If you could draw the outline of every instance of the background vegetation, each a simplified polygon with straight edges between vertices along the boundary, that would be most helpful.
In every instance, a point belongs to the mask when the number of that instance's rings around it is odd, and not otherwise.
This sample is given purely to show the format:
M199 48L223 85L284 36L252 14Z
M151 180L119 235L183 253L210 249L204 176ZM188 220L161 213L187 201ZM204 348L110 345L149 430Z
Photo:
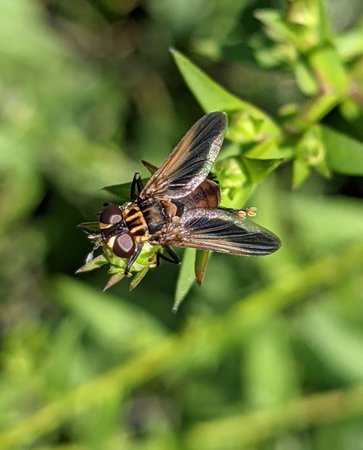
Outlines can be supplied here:
M1 272L0 449L240 449L361 449L363 440L363 208L363 42L362 1L346 1L170 0L138 2L131 0L2 0L0 6L0 245ZM158 165L203 111L224 110L229 114L230 129L215 170L222 186L224 205L259 207L257 221L276 232L283 240L283 248L273 256L259 259L212 255L202 288L191 286L194 254L189 253L182 269L166 264L150 272L131 294L126 279L105 294L106 268L75 276L91 246L76 224L95 219L97 210L111 196L100 187L129 182L143 159ZM175 315L171 311L175 297L186 300Z

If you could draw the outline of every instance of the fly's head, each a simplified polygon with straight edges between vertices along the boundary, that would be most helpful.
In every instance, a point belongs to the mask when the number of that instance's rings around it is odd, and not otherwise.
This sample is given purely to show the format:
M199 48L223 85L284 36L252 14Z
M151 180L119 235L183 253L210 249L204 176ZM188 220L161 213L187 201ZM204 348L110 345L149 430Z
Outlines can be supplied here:
M125 208L125 205L107 204L101 212L99 222L100 232L102 240L107 247L117 256L121 258L128 258L134 254L136 247L135 241L128 228L125 221L123 212Z

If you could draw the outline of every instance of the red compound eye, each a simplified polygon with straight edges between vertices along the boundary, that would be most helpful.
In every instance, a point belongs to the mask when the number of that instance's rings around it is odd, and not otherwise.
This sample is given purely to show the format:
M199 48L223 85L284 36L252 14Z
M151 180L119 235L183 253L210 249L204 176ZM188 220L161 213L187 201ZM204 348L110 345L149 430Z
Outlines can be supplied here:
M131 234L126 232L121 234L117 236L114 242L112 250L118 256L122 258L128 258L134 254L136 246Z

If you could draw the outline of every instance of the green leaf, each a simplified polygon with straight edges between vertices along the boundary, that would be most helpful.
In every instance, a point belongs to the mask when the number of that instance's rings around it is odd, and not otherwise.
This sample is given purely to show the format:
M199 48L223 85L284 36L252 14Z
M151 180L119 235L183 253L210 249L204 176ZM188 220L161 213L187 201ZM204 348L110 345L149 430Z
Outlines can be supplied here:
M286 126L297 131L303 132L310 126L315 124L320 121L335 107L339 104L340 99L338 95L334 92L328 92L323 95L313 97L312 99L308 101L297 112L296 116L291 118L286 124Z
M348 77L344 67L340 60L338 53L334 47L328 46L323 48L320 48L309 55L309 61L316 74L316 76L324 91L333 92L338 96L344 95L346 92L348 84Z
M294 32L288 25L287 21L283 20L281 12L276 10L268 9L262 9L255 11L255 17L263 23L266 27L265 31L268 36L273 40L279 42L290 41L294 43L296 41L296 37Z
M330 41L333 37L328 16L325 5L324 0L295 0L288 3L287 13L285 19L292 28L293 25L295 29L295 33L299 38L298 42L307 50L312 46L323 45Z
M129 201L130 197L130 192L131 184L130 182L122 184L107 186L101 189L117 197L120 202L124 202Z
M196 255L196 250L188 248L184 250L183 258L177 282L174 300L173 308L173 312L176 312L188 293L192 286L195 280L194 264Z
M270 139L270 140L255 144L250 149L243 153L247 158L252 159L271 160L276 159L283 160L281 159L289 160L293 156L293 152L291 148L287 146L283 146L279 144L278 139Z
M363 53L363 23L353 29L347 29L341 34L335 37L335 44L338 52L341 58L345 62L350 61L355 58L360 58Z
M273 159L270 160L268 159L259 160L247 158L242 158L242 161L253 184L256 184L263 180L264 178L279 166L281 160Z
M231 116L228 137L234 142L246 142L267 140L273 137L275 138L280 135L280 131L278 127L269 116L254 106L240 99L226 90L212 79L178 51L172 50L173 57L186 83L202 107L206 112L218 110L228 112Z
M325 126L321 126L322 134L322 138L325 145L326 153L326 159L328 167L335 172L348 175L361 176L363 175L363 143Z
M125 183L116 185L107 186L101 189L117 197L120 203L128 201L130 201L130 196L131 182L127 182L129 183ZM142 179L142 182L144 186L150 178L145 178L147 179Z
M266 33L269 37L280 45L282 44L289 45L297 52L304 54L308 54L315 48L324 46L332 40L332 34L330 25L324 5L321 0L295 0L288 3L287 8L283 11L267 9L259 10L255 13L256 17L264 23L266 27Z
M195 271L196 281L199 286L203 283L205 276L208 262L210 254L208 251L201 250L197 250L196 254L195 263Z
M109 289L116 284L122 280L125 276L125 272L124 270L120 270L117 272L112 274L105 286L103 290L104 291L108 290Z
M357 119L361 116L361 106L359 102L355 99L351 98L345 98L341 103L339 106L340 112L341 114L347 122L352 122Z
M101 254L94 258L90 261L85 264L76 271L77 275L79 273L88 272L99 268L104 265L108 263L108 261L103 254Z
M156 253L162 248L158 245L149 244L148 242L144 243L144 244L140 254L136 260L131 267L130 272L138 272L143 271L145 267L149 268L150 266L155 267L156 261ZM109 274L116 274L120 272L125 270L127 265L128 260L124 258L121 258L114 254L111 250L104 246L104 255L108 261L110 265Z
M247 169L242 162L242 157L232 156L217 162L215 166L215 172L217 176L222 193L221 205L224 207L233 208L240 208L251 193L253 188L253 185L249 176Z
M311 169L309 165L305 160L298 158L296 158L293 162L293 168L292 185L294 189L300 187L310 174L311 173Z
M303 59L299 59L294 65L295 77L301 91L306 95L310 96L314 95L318 93L318 85L310 68Z
M89 233L99 233L100 231L100 226L99 222L91 221L93 222L84 222L77 225L80 228Z
M131 291L136 288L148 272L150 268L150 266L145 266L142 270L135 274L133 278L130 283L130 288L129 286L130 291Z
M303 183L310 173L310 167L315 168L322 176L329 177L331 175L326 163L326 159L325 146L322 140L321 129L322 128L318 125L308 127L298 142L296 148L296 158L293 167L293 187L297 188Z
M229 157L217 162L215 169L220 185L222 192L222 198L221 205L224 207L239 209L244 205L246 201L253 191L256 186L256 184L260 182L280 164L281 160L271 159L273 160L263 159L252 159L242 156L238 157Z
M222 111L237 111L243 109L243 102L235 96L228 92L224 88L214 81L182 54L176 50L172 50L173 57L186 83L205 111L221 110Z

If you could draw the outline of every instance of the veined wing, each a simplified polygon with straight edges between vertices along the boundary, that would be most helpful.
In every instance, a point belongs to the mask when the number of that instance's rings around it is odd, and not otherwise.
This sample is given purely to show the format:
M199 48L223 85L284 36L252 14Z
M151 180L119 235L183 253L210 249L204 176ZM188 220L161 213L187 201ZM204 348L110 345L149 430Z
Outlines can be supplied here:
M213 209L207 209L200 208L196 209L187 210L182 216L179 223L172 224L170 229L166 234L165 242L161 242L161 244L173 245L181 247L189 247L203 250L207 250L238 255L268 255L278 250L281 245L279 238L266 229L238 215L238 211L219 208Z
M225 113L221 112L214 112L204 116L195 123L156 172L152 176L142 191L140 197L144 199L151 197L158 199L168 198L175 199L185 197L206 179L218 154L222 144L227 125L227 117Z

